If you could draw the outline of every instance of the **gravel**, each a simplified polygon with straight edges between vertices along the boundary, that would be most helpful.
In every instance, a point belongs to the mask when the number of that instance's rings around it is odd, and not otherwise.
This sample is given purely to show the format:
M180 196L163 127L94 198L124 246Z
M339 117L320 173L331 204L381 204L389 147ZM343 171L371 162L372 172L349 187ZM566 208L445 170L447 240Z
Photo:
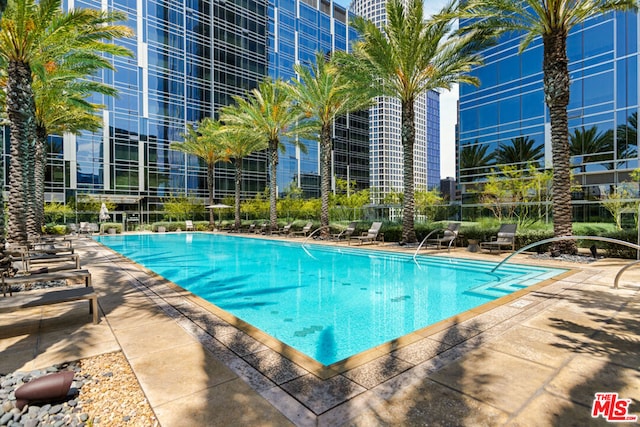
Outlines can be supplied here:
M14 427L59 426L160 426L127 361L120 351L97 356L74 362L66 363L28 372L15 372L0 375L0 426ZM42 376L66 370L74 371L74 379L69 393L65 400L54 402L36 402L26 405L21 412L15 406L15 390L23 384Z

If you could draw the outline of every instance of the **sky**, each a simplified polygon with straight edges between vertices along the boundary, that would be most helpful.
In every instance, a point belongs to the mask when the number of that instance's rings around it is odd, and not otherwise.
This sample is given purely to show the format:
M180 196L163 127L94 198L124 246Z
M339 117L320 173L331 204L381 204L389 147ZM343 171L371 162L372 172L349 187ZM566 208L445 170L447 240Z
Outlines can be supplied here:
M455 177L455 127L457 120L457 111L458 87L456 86L450 91L441 91L440 102L440 133L441 155L440 163L441 171L441 177ZM447 4L449 0L424 0L425 19L442 9ZM334 2L348 8L351 0L334 0Z

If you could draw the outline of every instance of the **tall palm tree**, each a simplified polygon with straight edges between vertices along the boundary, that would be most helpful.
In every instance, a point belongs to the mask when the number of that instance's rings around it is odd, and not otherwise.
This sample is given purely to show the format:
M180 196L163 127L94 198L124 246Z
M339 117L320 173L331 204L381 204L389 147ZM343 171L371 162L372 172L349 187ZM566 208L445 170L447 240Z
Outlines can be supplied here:
M238 230L241 224L240 209L240 202L242 187L242 167L243 159L253 153L267 149L268 147L266 139L260 138L250 132L227 129L223 126L222 131L224 135L222 143L235 169L235 192L234 215L234 221L235 229ZM228 112L237 107L233 106L227 109Z
M172 142L169 148L188 154L193 155L201 159L206 164L207 170L207 184L209 199L209 205L214 204L214 180L215 164L221 161L228 162L230 157L227 149L224 145L224 137L220 130L222 126L219 121L207 117L201 120L196 128L192 124L188 124L186 133L183 134L184 142ZM213 227L215 220L213 209L209 209L209 224Z
M116 55L130 54L128 49L108 42L114 39L131 35L131 30L125 26L112 23L126 19L125 14L87 9L78 9L68 12L62 12L61 0L10 0L0 23L0 64L7 69L6 97L7 115L10 122L11 144L9 216L9 241L26 244L30 233L41 233L36 228L33 194L35 194L34 186L35 154L37 145L35 113L36 109L32 85L34 75L45 75L48 64L58 64L71 57L78 58L82 53L91 54L103 52Z
M636 0L467 0L459 16L473 21L470 25L463 27L463 30L479 29L483 31L492 32L495 37L505 33L513 33L522 34L520 53L537 37L541 37L543 44L543 74L545 101L549 109L550 116L552 153L554 170L553 179L553 211L554 233L556 237L572 235L572 215L570 181L570 153L567 109L570 93L570 77L568 69L567 38L572 27L578 26L590 18L614 10L629 10L636 7ZM575 242L567 240L555 243L555 248L563 252L573 253L577 250Z
M344 75L336 64L326 61L323 52L317 52L315 58L315 64L308 66L296 64L294 68L300 80L292 79L291 86L294 99L311 119L317 128L320 135L320 153L321 199L321 216L322 236L329 237L329 200L331 179L330 175L332 143L332 128L336 117L370 106L373 93L368 87L353 85Z
M282 80L273 81L267 78L260 83L258 87L247 93L246 98L234 96L235 105L221 108L220 120L232 128L245 131L252 132L257 138L266 140L268 147L270 182L269 194L270 198L270 224L271 230L277 228L277 213L276 209L277 189L277 166L279 161L278 150L285 150L281 138L291 138L291 142L299 146L303 152L307 148L296 138L306 119L301 109L295 105L291 96L291 91Z
M401 105L401 135L403 150L403 180L404 190L402 229L402 242L412 242L416 240L414 225L414 168L415 118L414 105L418 96L434 89L449 89L454 83L465 83L478 84L477 79L466 74L474 67L482 62L477 54L477 40L472 33L463 36L451 35L452 26L455 21L450 15L453 9L451 4L440 13L441 19L424 20L423 0L409 0L406 10L401 0L390 0L387 4L388 23L381 28L361 17L354 18L353 26L362 37L353 44L353 54L337 54L353 82L372 82L377 85L381 95L399 98Z
M88 97L94 94L100 94L106 96L117 96L117 90L109 85L94 81L86 80L85 77L92 74L102 68L112 68L111 64L100 56L85 55L76 62L69 58L62 64L48 64L47 72L34 78L33 84L36 112L36 138L34 188L36 229L41 231L44 220L44 179L46 167L46 149L47 137L51 134L61 135L65 133L80 135L82 131L94 132L100 129L103 123L102 118L96 114L105 106L88 101Z
M528 137L528 136L512 138L510 141L511 145L501 145L496 152L496 157L497 163L505 165L510 164L517 164L517 169L528 169L528 165L530 164L537 168L540 167L539 161L544 155L544 145L539 145L535 146L535 140Z

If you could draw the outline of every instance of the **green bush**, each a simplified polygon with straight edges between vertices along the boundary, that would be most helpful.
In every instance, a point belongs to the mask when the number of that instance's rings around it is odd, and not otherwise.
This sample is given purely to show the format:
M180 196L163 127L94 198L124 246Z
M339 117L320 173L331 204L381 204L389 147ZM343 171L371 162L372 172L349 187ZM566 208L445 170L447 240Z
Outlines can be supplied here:
M108 229L112 228L116 230L116 233L122 233L123 229L122 224L120 223L114 223L106 222L100 224L100 231L103 233L107 233Z
M44 228L44 232L45 234L54 235L63 235L69 233L70 231L67 226L68 225L60 224L47 224Z

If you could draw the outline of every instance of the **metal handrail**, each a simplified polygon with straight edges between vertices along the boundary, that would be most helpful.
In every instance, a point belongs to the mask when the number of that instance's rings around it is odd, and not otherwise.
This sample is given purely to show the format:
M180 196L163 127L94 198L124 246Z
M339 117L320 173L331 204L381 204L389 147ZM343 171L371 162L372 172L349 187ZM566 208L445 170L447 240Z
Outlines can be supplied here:
M544 244L558 241L571 240L592 240L608 242L625 246L638 250L640 250L640 245L635 244L617 239L597 236L561 236L542 240L525 246L519 249L508 256L492 269L491 272L495 272L498 268L507 262L511 258L516 255L534 247ZM640 261L634 261L634 262L622 268L618 273L614 281L614 288L618 290L618 282L621 274L629 268L640 263Z
M327 225L328 226L322 226L318 228L309 234L305 239L302 244L304 247L304 245L309 239L310 238L319 231L324 229L328 229L331 227Z
M414 262L416 261L416 257L423 245L429 237L433 234L445 230L443 229L436 229L427 234L427 236L422 240L413 256Z

